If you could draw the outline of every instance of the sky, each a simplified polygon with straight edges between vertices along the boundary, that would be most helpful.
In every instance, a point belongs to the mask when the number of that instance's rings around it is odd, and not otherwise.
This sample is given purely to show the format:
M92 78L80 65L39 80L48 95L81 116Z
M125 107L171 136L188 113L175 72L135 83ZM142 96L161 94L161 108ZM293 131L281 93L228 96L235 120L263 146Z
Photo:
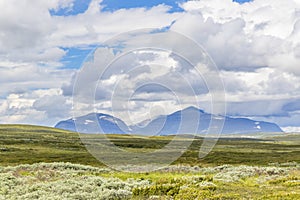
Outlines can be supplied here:
M0 0L0 124L31 124L52 126L61 120L73 117L73 87L80 69L87 64L86 57L92 53L95 59L104 55L116 56L103 45L108 40L122 33L139 29L152 28L165 33L173 31L182 34L201 45L218 67L218 72L224 83L227 107L227 115L235 117L246 117L257 120L263 120L276 123L286 131L300 131L300 2L296 0L259 0L247 1L213 0L185 1L157 0L151 1L115 0ZM101 81L91 73L86 80L98 84L97 111L110 113L112 105L110 96L116 82L121 79L127 82L120 91L131 91L138 81L134 82L121 72L122 67L134 62L147 67L147 60L142 60L149 55L154 61L166 66L165 71L158 71L162 68L150 68L158 73L167 74L188 66L181 60L165 52L138 52L134 55L136 60L130 60L130 54L112 67L109 75ZM175 111L180 107L168 91L160 87L141 88L136 92L130 110L135 121ZM203 90L196 94L201 100L198 107L210 112L207 100L207 91ZM165 76L165 83L173 83L174 90L187 91L180 84L176 84L175 76ZM189 101L191 94L182 92L183 106L193 105ZM80 105L83 113L92 111L91 106L82 101ZM114 115L121 117L128 111L119 107ZM140 97L146 97L154 101L141 101ZM193 51L183 43L181 47ZM191 73L189 78L198 83L193 77ZM82 85L82 91L88 90ZM160 101L155 99L159 95Z

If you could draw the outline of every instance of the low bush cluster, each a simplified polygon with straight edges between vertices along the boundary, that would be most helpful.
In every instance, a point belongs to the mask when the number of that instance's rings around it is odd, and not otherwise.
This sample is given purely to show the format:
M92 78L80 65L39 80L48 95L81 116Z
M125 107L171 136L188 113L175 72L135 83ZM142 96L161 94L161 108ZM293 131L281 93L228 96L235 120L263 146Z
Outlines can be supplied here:
M300 199L300 171L297 163L292 166L269 166L265 167L249 166L239 166L225 165L214 167L207 167L171 166L154 172L144 173L133 173L119 172L108 169L68 163L38 163L30 165L22 165L11 167L0 167L0 200L37 199L55 200L68 199L88 200L125 199L179 200L184 199L190 200L199 199L257 199L258 197L264 199Z
M138 180L130 179L123 181L117 178L104 178L98 174L107 173L111 170L97 168L86 166L67 163L39 163L41 164L23 165L12 167L1 168L0 173L0 199L10 200L43 199L49 200L62 199L129 199L132 195L132 189L136 187L146 186L150 183L145 180Z
M270 176L281 175L285 175L291 170L287 168L269 167L263 167L243 166L227 166L223 169L222 166L216 168L217 172L214 177L214 180L216 180L224 182L236 182L240 180L242 180L249 177L258 176Z

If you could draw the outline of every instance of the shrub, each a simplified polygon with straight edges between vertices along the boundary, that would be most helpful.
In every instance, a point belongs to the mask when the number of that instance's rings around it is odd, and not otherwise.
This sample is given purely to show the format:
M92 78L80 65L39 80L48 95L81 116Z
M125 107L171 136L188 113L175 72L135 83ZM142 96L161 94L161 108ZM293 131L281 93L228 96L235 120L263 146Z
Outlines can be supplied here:
M278 192L275 194L269 194L265 195L262 197L260 198L263 199L277 199L292 200L300 199L300 195L299 193L291 192Z
M270 176L287 174L290 170L286 168L270 167L261 167L243 166L239 166L235 167L231 166L226 166L225 168L221 168L222 166L217 169L221 172L219 172L214 176L214 180L216 180L224 182L236 182L244 179L249 177L262 175L266 175Z
M213 191L217 189L217 185L211 182L203 181L205 182L203 182L198 185L201 189L208 190L212 190Z
M130 179L123 181L117 178L105 178L96 173L105 172L110 171L87 166L59 163L47 164L49 163L40 163L42 164L27 165L23 165L15 167L6 167L1 169L0 174L0 199L56 199L117 199L129 199L132 195L132 189L135 187L139 187L149 185L149 182L145 180L138 180Z
M183 187L185 188L181 188L181 189L177 195L175 196L175 200L181 200L183 199L188 200L203 199L207 199L212 196L212 192L208 190L201 190L197 188L189 187Z
M172 196L176 195L179 191L180 189L180 185L178 184L156 184L154 185L153 185L145 187L134 188L133 191L133 195L136 196L145 196L147 197L155 195L163 195Z

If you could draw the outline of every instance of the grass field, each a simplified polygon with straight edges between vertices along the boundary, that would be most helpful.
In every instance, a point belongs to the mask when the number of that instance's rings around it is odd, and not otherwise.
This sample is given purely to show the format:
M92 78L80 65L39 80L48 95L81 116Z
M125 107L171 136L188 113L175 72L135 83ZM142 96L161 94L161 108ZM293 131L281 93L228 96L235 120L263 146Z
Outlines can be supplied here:
M0 125L0 165L5 166L9 165L28 164L39 162L67 162L97 166L104 166L99 161L89 154L81 142L77 133L70 132L52 128L45 127L17 125ZM300 135L286 135L260 139L226 138L221 138L211 153L203 159L198 159L198 152L203 140L201 138L195 139L190 147L174 164L185 164L201 166L213 166L227 164L264 165L272 163L300 162ZM169 143L173 136L165 137L156 137L148 138L126 135L109 135L110 140L119 147L129 151L142 151L158 149Z
M300 135L293 134L269 137L265 137L258 139L236 138L221 138L211 153L203 159L198 159L198 152L203 140L199 138L195 139L189 149L177 160L170 166L159 171L144 173L129 173L110 170L88 153L84 146L81 142L77 133L44 127L17 125L0 125L0 199L300 199L300 164L300 139ZM162 147L170 142L173 136L147 138L143 137L126 135L109 135L110 140L119 147L129 151L151 151ZM94 137L92 134L87 137Z

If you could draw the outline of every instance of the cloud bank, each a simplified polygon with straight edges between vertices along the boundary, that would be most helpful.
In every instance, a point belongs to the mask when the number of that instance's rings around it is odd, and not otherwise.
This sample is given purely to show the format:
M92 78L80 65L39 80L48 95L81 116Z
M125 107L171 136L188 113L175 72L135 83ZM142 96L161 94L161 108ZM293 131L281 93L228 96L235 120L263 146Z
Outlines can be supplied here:
M205 49L217 65L224 82L228 104L228 114L232 116L243 116L276 122L282 127L288 127L287 130L298 130L300 118L300 67L300 2L295 0L255 0L251 2L241 4L227 0L211 0L189 1L181 3L182 12L169 12L170 6L160 5L149 8L133 8L110 11L104 11L100 0L93 0L84 12L71 15L51 15L50 11L73 10L74 0L36 1L29 1L0 0L0 6L4 8L0 15L0 72L1 76L0 107L0 123L28 123L48 125L53 125L56 120L71 116L71 104L72 84L78 69L66 68L62 60L68 52L68 48L89 48L96 45L100 45L106 40L123 32L145 28L157 28L163 31L175 31L185 35L195 41ZM149 105L135 114L146 112L151 113L145 116L161 114L159 107L167 108L164 112L170 112L178 108L175 103L166 99L160 103L155 100L155 95L165 93L164 88L140 88L140 94L147 93L147 97L155 102L152 113ZM109 85L121 78L126 79L126 75L120 77L116 74L111 74L105 83L99 84L98 109L103 111L110 112L110 105L107 99L110 93ZM169 56L161 54L156 56L157 61L166 67L171 67L181 62ZM201 108L209 111L207 100L204 96L200 101ZM153 55L145 54L139 60L145 62ZM169 83L173 82L171 75L164 80ZM81 107L85 110L92 109L88 104ZM179 44L188 51L193 51L184 44ZM140 104L133 105L132 109L142 108ZM205 93L205 87L201 87L200 94ZM137 95L133 98L138 99L143 95ZM135 73L146 73L146 68L142 72ZM185 94L188 100L189 94Z

